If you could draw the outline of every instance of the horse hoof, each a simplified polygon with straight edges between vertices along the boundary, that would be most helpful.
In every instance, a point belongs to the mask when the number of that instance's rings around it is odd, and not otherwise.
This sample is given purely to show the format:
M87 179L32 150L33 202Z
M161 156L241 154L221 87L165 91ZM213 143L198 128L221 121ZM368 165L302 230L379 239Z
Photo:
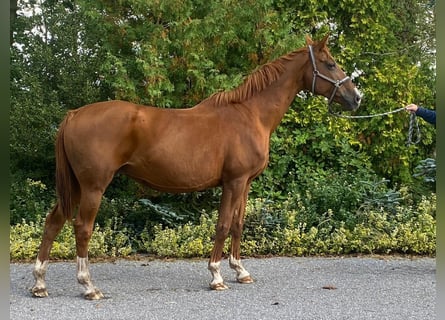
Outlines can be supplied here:
M244 284L249 284L254 282L252 277L250 275L248 276L247 276L241 279L237 279L238 282Z
M86 292L84 295L84 298L88 300L99 300L105 297L99 289L96 289L90 292Z
M48 291L44 288L33 287L31 291L34 298L35 297L41 298L48 297Z
M211 284L210 283L210 287L212 290L221 291L229 289L228 285L227 287L222 281L221 283Z

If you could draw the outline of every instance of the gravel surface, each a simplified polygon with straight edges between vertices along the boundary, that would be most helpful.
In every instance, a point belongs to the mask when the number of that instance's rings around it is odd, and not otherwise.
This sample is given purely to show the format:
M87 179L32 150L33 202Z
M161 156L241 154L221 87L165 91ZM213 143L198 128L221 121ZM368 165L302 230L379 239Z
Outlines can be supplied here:
M10 263L10 319L43 319L47 320L88 319L101 320L148 319L177 320L260 319L329 319L428 320L435 319L436 277L436 262L435 258L367 257L308 258L304 257L290 258L281 257L243 260L244 265L254 278L254 284L240 284L235 281L235 273L229 268L227 259L221 265L224 278L230 289L220 292L209 290L210 275L206 260L182 260L164 261L143 258L139 260L118 260L114 262L101 262L91 263L90 268L94 284L103 291L105 298L99 301L87 301L82 298L83 288L77 283L74 262L50 262L47 274L48 298L32 298L29 289L34 283L32 274L33 264Z

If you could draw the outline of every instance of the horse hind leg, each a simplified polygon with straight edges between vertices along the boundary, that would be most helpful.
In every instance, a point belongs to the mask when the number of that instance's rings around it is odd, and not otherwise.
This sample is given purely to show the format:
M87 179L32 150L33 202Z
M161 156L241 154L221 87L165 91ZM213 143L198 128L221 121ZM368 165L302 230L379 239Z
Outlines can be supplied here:
M79 283L85 287L84 298L88 300L98 300L104 297L103 293L92 283L90 272L89 273L88 257L82 258L78 256L77 259L77 278Z
M61 230L66 220L58 202L46 217L42 239L40 246L38 255L34 266L33 275L35 279L35 283L31 290L32 295L35 297L47 297L48 295L45 279L46 272L48 267L50 251L54 240Z
M82 194L80 202L79 212L74 222L74 228L76 240L77 264L77 279L79 283L84 286L85 290L84 295L85 299L92 300L98 300L104 297L103 293L96 287L94 285L91 279L91 275L89 270L88 255L88 245L91 238L94 226L94 222L98 211L103 193L102 191L88 191L82 190Z

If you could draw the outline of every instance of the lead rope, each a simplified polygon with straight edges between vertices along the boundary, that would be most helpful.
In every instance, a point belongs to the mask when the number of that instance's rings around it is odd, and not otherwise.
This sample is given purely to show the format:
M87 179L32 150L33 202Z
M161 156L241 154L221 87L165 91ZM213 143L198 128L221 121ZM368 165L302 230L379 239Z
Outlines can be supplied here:
M416 115L413 113L411 113L409 123L408 135L406 143L407 145L418 144L421 139L421 135L419 126ZM337 113L333 112L329 104L329 113L335 117L351 119L358 119L371 118L375 117L384 116L395 113L405 110L405 107L400 108L395 110L383 113L376 114L370 115L360 115L356 116L344 115ZM413 141L413 136L415 136L417 140ZM413 132L415 128L415 133Z
M420 142L421 138L420 130L416 115L417 114L413 113L410 116L409 127L408 136L406 144L409 145L413 144L417 144ZM413 142L413 140L412 140L414 128L416 129L415 136L416 136L416 140Z

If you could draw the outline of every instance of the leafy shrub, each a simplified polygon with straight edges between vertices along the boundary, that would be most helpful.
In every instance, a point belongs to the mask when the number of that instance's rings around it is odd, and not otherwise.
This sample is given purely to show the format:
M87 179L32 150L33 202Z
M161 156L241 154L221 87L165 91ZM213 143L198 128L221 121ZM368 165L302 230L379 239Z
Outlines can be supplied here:
M208 257L213 247L213 238L215 234L215 226L217 218L216 211L210 216L204 213L203 213L200 218L199 224L194 225L190 222L174 229L168 228L164 229L159 225L154 228L154 239L152 240L146 236L141 243L141 248L152 254L165 257ZM229 244L226 241L226 250Z
M118 222L109 220L103 229L96 225L89 245L89 257L114 257L118 256L123 257L127 256L134 252L130 239L130 232L125 228L118 230ZM10 260L28 260L36 258L41 240L44 222L42 218L37 218L36 221L27 222L24 220L10 228ZM51 252L51 257L59 259L71 259L76 256L75 241L72 225L66 223L54 241Z
M296 223L299 213L295 210L286 211L286 215L280 218L266 217L270 203L261 199L256 199L248 202L245 230L242 243L242 253L248 255L313 255L367 253L379 253L383 254L396 253L423 254L435 255L436 223L435 219L436 209L436 200L433 193L429 198L424 198L417 207L396 207L395 212L389 212L373 209L369 211L359 213L360 222L352 226L348 226L345 222L341 221L335 225L327 223L309 227L303 222ZM209 255L213 246L214 226L218 217L215 210L210 217L203 215L199 225L187 224L174 229L157 227L153 241L146 239L144 246L147 252L164 257L203 257ZM230 249L226 239L225 250ZM333 216L332 211L328 210L328 216Z
M436 182L436 163L435 159L430 158L426 158L428 159L421 160L418 166L415 167L415 172L413 175L414 177L423 178L424 181L428 183L432 183Z
M250 198L247 203L242 246L242 252L246 255L296 255L366 253L390 253L394 252L424 254L435 254L435 193L430 194L417 201L408 187L397 188L388 186L388 181L371 176L366 180L359 179L353 173L319 169L299 168L299 179L301 183L296 192L271 196L267 198ZM143 252L165 257L206 257L212 251L217 213L215 209L190 212L199 205L200 200L212 200L202 206L216 207L215 201L218 191L202 196L196 194L170 196L141 200L126 197L114 199L104 198L89 247L90 257L109 256L126 256L135 252ZM16 192L11 210L30 210L32 218L12 225L10 237L10 255L12 259L35 259L41 239L43 223L42 213L49 208L42 199L47 191L42 183L27 179L24 189L30 192ZM53 245L52 256L59 258L73 258L75 254L75 240L71 226L65 225ZM174 204L164 203L165 199L175 199ZM229 247L229 238L224 246L226 251ZM20 198L19 193L29 198Z
M28 223L24 221L15 225L10 228L10 257L12 260L16 259L23 260L27 260L31 258L35 258L37 254L40 243L40 238L42 233L42 229L41 227L42 221L38 219L35 223L32 221Z
M146 190L143 186L131 183L119 177L103 197L96 221L101 227L105 226L106 221L110 219L118 219L122 225L138 234L144 232L152 234L155 226L161 225L165 227L173 228L190 222L195 224L199 222L200 216L202 211L210 211L217 208L221 192L219 188L210 189L203 192L182 193L178 194L161 193L150 189Z
M33 221L38 217L43 215L50 210L52 203L54 192L49 191L44 183L27 178L23 179L15 175L11 185L10 210L10 224L13 225L20 222L24 219L29 221Z
M436 162L434 158L428 158L421 160L418 164L414 169L413 177L418 181L418 186L416 189L420 195L424 194L428 192L436 192Z

